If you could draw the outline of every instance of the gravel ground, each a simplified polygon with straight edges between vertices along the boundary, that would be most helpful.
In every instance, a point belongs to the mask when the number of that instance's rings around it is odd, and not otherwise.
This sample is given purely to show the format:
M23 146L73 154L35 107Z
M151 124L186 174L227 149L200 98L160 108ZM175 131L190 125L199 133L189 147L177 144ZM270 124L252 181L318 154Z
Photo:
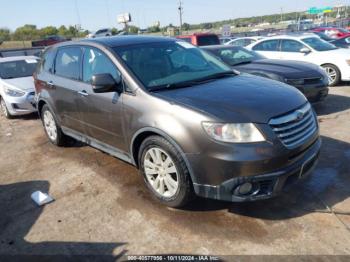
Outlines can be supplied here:
M276 254L282 255L297 254L350 255L350 131L350 86L331 88L329 98L321 104L315 106L319 119L323 144L320 162L310 178L276 198L265 201L241 204L198 199L185 209L170 209L156 203L151 197L134 167L90 147L78 144L63 148L56 147L48 142L40 122L36 116L23 117L10 120L0 117L0 221L0 254L71 255L103 255L107 257L130 254L209 254L213 255ZM30 198L30 194L36 190L48 191L56 200L42 208L35 206Z

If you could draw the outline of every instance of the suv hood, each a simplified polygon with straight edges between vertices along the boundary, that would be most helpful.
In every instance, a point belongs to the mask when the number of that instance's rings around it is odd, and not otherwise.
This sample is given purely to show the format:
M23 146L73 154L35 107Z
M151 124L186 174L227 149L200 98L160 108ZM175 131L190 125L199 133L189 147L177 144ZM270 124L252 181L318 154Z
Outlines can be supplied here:
M248 73L259 72L264 72L281 75L287 78L295 79L319 77L324 77L320 71L319 67L310 63L295 61L285 60L263 59L260 60L252 61L251 63L233 66L233 68L239 71Z
M2 81L9 87L11 87L27 92L36 90L34 88L34 80L32 76L28 76L30 77L25 77L9 79L2 79Z
M284 114L288 112L296 109L306 103L307 101L303 94L293 87L279 82L260 77L249 75L238 75L190 87L178 89L162 91L155 94L169 101L175 102L201 112L215 118L220 121L242 123L246 122L261 123L266 123L273 117Z

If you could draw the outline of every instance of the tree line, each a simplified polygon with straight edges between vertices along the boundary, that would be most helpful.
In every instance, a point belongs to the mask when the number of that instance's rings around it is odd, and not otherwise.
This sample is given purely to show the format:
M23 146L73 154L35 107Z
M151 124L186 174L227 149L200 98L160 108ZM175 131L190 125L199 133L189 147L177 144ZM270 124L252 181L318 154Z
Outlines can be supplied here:
M23 26L19 27L13 32L6 28L0 28L0 40L5 41L19 41L34 40L41 39L48 36L54 35L58 35L69 38L82 37L86 36L90 32L86 31L80 31L72 25L67 27L63 25L58 28L52 26L48 26L40 29L35 25L28 24Z

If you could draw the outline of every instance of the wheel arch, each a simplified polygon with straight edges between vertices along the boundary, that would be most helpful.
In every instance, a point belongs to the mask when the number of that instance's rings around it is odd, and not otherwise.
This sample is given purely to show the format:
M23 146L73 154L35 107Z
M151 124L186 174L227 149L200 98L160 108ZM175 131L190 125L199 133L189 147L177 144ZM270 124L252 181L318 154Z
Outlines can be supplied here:
M180 153L186 164L188 170L190 174L192 180L193 182L194 176L193 171L184 151L182 149L174 139L169 135L163 131L159 129L151 127L147 127L139 130L135 133L131 141L130 149L131 155L133 162L137 168L139 168L138 157L139 152L142 142L147 138L154 135L157 136L163 137L165 139L175 147Z

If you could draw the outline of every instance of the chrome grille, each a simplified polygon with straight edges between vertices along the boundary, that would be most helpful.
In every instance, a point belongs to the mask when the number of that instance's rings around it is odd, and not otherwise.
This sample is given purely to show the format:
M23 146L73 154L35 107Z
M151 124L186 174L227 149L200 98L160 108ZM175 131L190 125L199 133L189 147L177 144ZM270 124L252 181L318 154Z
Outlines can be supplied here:
M269 124L277 136L287 148L292 148L296 147L300 145L307 140L316 132L318 128L314 114L309 103L306 104L306 105L299 109L289 114L280 117L274 118L269 121Z

